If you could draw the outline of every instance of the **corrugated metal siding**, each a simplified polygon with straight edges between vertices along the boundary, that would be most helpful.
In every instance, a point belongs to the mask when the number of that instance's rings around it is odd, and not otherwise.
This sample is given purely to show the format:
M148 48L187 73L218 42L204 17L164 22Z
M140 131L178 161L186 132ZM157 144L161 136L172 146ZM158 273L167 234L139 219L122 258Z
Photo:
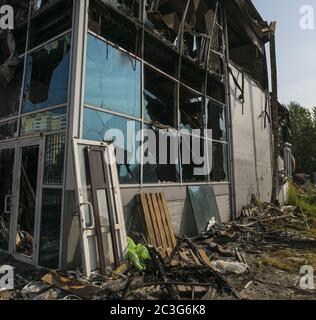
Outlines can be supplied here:
M230 90L232 106L232 117L233 137L234 143L233 147L235 172L236 200L237 212L239 212L243 206L249 204L253 193L263 201L270 201L272 185L271 146L271 129L268 119L265 126L265 117L264 112L266 108L266 95L251 78L245 75L244 84L245 91L244 94L245 100L244 107L239 99L240 91L236 86L233 80L230 81ZM232 66L233 73L241 86L242 84L242 73ZM269 114L270 107L267 108Z

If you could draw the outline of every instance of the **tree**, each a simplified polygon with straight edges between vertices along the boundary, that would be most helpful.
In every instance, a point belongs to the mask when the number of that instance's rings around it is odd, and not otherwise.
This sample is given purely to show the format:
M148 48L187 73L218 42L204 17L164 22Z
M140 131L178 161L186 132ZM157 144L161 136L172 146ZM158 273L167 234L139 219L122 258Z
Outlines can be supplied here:
M292 139L293 153L296 160L296 172L308 174L310 175L314 172L316 172L316 108L313 109L312 112L308 109L295 102L291 102L288 107L290 114L290 127Z

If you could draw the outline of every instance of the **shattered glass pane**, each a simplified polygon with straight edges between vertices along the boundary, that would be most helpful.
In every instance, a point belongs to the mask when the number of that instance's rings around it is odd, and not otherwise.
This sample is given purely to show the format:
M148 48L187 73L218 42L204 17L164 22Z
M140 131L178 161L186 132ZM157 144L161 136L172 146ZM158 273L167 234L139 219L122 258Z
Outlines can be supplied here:
M65 139L65 135L63 132L62 134L50 135L46 136L45 152L44 173L44 179L43 183L46 185L62 185L63 181L64 157Z
M33 135L38 134L42 132L56 131L61 130L66 128L67 116L67 110L65 106L64 108L60 108L46 112L38 113L27 116L21 118L21 122L20 135L22 136Z
M89 35L88 40L88 47L86 71L86 78L85 101L86 104L115 111L137 117L141 117L141 67L140 62L126 53L114 48L103 41L98 39L93 36Z
M121 185L122 184L140 184L140 136L138 140L136 136L140 131L141 127L141 123L137 121L125 119L125 118L112 115L108 113L97 111L89 108L85 108L83 126L83 138L87 140L100 141L111 141L113 140L116 147L116 153L118 164L118 172Z
M43 189L42 202L40 236L39 261L39 265L45 267L52 269L57 269L59 264L60 231L61 220L62 202L62 189Z
M207 106L207 129L213 130L212 131L212 139L217 140L221 140L225 141L227 140L226 131L226 109L224 106L217 103L209 99L208 98L206 102Z
M57 105L60 105L66 103L68 99L69 64L70 58L70 34L46 45L42 48L27 56L26 71L23 98L22 113L34 111Z
M145 108L144 112L146 121L149 121L156 125L167 126L177 128L176 111L176 100L177 84L158 73L147 67L146 66L144 71L145 77L145 90L144 92Z

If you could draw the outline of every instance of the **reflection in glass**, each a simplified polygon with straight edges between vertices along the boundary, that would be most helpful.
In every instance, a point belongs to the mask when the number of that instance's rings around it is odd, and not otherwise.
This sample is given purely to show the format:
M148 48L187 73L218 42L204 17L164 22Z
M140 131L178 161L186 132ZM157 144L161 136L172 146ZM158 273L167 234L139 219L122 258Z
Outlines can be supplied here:
M0 140L3 140L13 138L16 136L17 128L17 120L13 120L9 121L0 123Z
M24 113L46 108L51 106L63 104L67 102L68 94L69 63L70 57L70 35L67 36L52 42L35 52L27 56L27 61L23 98L22 112Z
M85 102L86 104L100 107L138 117L141 115L141 71L140 62L127 54L90 35L88 36L88 47L86 73L86 79Z
M221 140L226 141L226 110L224 106L217 103L209 99L208 98L206 102L207 104L207 128L212 130L212 139L217 140Z
M46 185L62 185L63 179L64 157L65 139L65 135L63 132L62 134L50 135L46 136L45 152L44 173L44 179L43 183Z
M15 149L13 148L11 149L4 149L0 150L0 212L0 249L8 251L10 230L10 217L12 213L12 208L11 203L11 199L7 196L12 196L13 192L12 188L13 174L14 165Z
M32 258L33 252L34 236L35 216L36 210L37 188L38 163L39 151L39 146L28 146L22 148L21 162L19 187L18 206L18 216L16 240L16 252Z
M50 131L54 131L61 130L66 128L66 123L67 119L66 114L67 111L65 107L41 113L38 113L23 117L21 120L21 124L20 135L22 136L38 134L44 131L46 132Z
M39 265L45 267L52 269L57 269L59 262L59 255L60 233L61 214L62 206L62 189L43 189L42 200L41 221L40 236L39 259Z
M145 67L145 89L144 93L145 107L144 114L145 112L145 120L154 123L152 124L167 126L177 128L176 111L176 94L177 84L168 79L160 74L154 71L147 67Z
M120 181L121 184L138 184L140 181L140 163L139 165L140 142L136 141L136 134L140 131L141 123L136 121L126 119L103 112L96 111L86 107L84 112L83 133L83 138L88 140L101 141L112 141L113 139L116 147L117 159L119 164L118 169ZM118 131L114 132L109 131L117 128Z

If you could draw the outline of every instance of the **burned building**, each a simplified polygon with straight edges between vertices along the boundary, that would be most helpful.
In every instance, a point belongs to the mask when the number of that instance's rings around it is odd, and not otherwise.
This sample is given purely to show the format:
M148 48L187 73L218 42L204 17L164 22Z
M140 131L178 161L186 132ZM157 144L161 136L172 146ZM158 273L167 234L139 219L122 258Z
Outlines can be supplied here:
M88 195L82 201L84 190L89 190L89 177L80 144L91 142L92 146L107 140L105 133L112 129L120 129L124 134L124 143L116 142L116 148L123 152L125 159L117 168L125 223L128 233L137 223L137 205L135 196L141 192L164 192L167 197L173 227L177 234L194 234L192 210L188 197L188 186L210 186L214 192L222 221L227 221L237 216L243 206L249 203L254 195L263 201L270 201L273 188L273 122L265 45L269 42L270 27L261 17L249 0L53 0L7 1L13 6L15 14L15 30L2 30L0 36L0 248L33 265L51 268L81 267L80 233L93 227L84 225L80 213L88 211L91 205ZM138 130L149 128L156 132L161 128L170 133L167 154L171 153L171 140L177 142L176 162L160 164L130 163L129 158L143 159L150 156L144 147L145 141L128 132L128 123ZM212 129L212 136L203 136L202 149L212 147L207 159L211 171L205 175L194 176L192 165L184 162L180 152L185 148L191 150L195 141L194 130ZM113 245L115 233L106 231L109 237L105 242L109 248ZM96 193L101 206L107 206L106 194ZM187 129L190 143L185 145L181 130ZM105 228L110 224L109 219L105 217Z

